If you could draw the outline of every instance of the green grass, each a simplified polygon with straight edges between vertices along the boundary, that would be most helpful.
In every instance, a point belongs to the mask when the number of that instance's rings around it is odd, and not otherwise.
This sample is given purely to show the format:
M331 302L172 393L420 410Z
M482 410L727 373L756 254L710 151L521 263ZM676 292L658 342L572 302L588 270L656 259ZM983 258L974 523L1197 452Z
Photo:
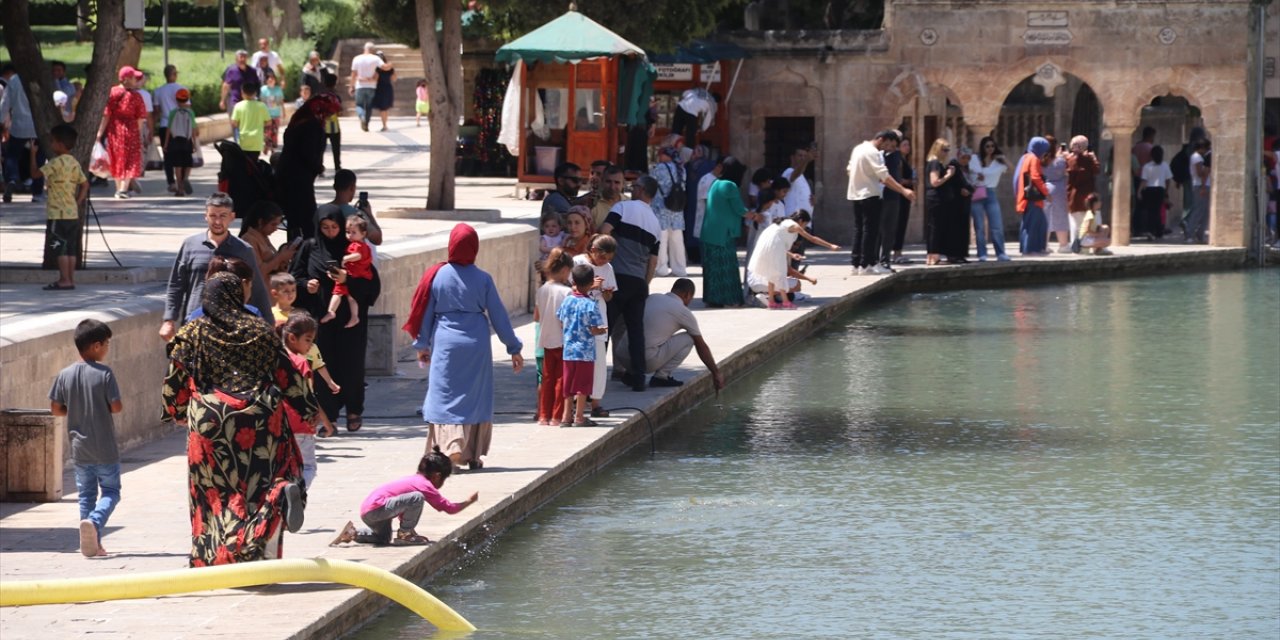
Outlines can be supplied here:
M201 27L170 28L169 62L179 69L179 82L192 90L195 109L199 115L217 112L222 73L234 60L235 51L244 47L239 28L228 25L226 32L226 58L220 57L218 51L218 29ZM84 68L92 58L92 43L76 43L74 26L34 26L33 30L46 60L58 60L66 63L69 77L84 82ZM164 59L161 30L156 27L148 27L138 67L148 73L147 88L153 89L165 83L163 76ZM287 82L286 98L296 97L296 85L299 71L311 46L307 41L285 41L273 46L284 61Z

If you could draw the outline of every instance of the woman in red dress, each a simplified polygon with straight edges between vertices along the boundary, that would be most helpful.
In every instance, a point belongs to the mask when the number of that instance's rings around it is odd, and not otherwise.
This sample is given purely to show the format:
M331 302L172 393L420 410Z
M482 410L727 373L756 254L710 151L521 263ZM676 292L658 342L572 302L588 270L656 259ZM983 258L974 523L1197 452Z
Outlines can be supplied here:
M119 72L120 85L111 89L97 137L101 139L105 135L112 176L117 184L116 198L127 200L129 183L142 175L143 162L140 127L147 115L143 100L135 91L143 74L132 66L124 66Z

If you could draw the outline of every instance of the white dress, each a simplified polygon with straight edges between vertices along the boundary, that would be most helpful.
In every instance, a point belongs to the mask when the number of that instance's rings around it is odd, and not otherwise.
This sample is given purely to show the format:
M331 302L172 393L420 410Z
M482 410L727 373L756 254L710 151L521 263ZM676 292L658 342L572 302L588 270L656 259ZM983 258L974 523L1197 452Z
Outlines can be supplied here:
M777 224L770 224L761 231L748 265L749 274L760 280L774 285L775 289L787 291L788 256L787 252L793 244L800 229L799 224L792 219L785 219Z

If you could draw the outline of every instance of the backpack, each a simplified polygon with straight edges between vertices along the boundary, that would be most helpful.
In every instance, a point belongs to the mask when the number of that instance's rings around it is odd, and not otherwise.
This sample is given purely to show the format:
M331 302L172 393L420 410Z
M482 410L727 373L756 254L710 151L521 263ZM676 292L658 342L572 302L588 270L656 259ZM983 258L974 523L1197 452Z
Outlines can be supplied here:
M1179 186L1191 183L1190 160L1189 145L1184 145L1180 151L1174 156L1170 162L1170 170L1175 181Z
M667 210L676 211L684 211L687 199L683 181L677 176L672 174L671 169L671 165L667 164L665 167L672 180L672 186L669 193L664 195L663 205Z

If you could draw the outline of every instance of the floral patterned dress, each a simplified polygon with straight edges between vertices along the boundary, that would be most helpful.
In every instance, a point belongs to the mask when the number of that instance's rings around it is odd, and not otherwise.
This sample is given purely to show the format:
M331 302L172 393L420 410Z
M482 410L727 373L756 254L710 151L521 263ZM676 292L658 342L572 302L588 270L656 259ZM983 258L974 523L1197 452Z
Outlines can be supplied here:
M286 486L291 483L302 485L302 458L285 415L285 405L292 407L303 420L314 420L319 406L304 374L294 367L279 341L261 320L242 313L233 319L241 331L229 337L238 341L238 349L228 349L228 332L218 325L229 312L214 309L211 313L185 325L170 347L170 363L162 391L166 418L188 425L189 501L192 529L191 567L198 567L266 559L270 542L282 539ZM242 374L248 370L266 373L246 383ZM207 289L204 309L211 311Z
M143 173L143 160L139 120L147 117L143 99L135 92L118 85L111 90L103 116L107 119L106 134L106 145L110 160L111 174L114 179L122 180L140 177Z

